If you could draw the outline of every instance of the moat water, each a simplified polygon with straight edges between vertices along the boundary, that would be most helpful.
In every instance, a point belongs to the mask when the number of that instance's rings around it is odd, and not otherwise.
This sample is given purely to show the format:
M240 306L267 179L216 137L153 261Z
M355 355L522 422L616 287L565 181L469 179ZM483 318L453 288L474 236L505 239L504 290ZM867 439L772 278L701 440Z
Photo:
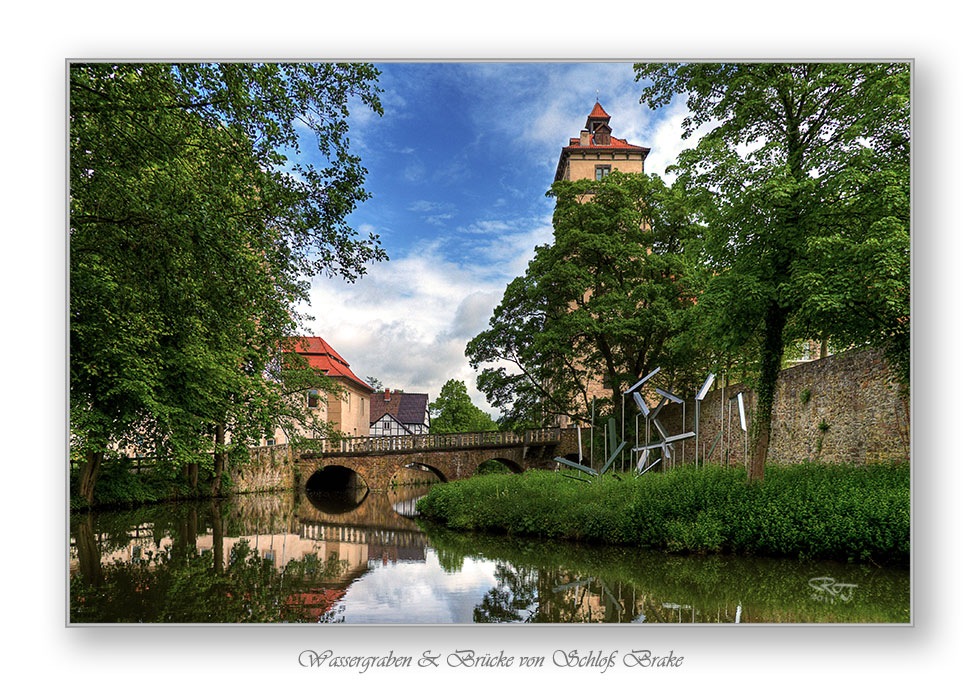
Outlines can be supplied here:
M677 556L635 547L591 546L446 531L416 518L415 504L429 486L397 488L385 494L363 491L242 495L228 499L72 515L70 519L69 598L71 623L268 623L291 622L408 624L417 623L909 623L910 579L908 568L726 556Z

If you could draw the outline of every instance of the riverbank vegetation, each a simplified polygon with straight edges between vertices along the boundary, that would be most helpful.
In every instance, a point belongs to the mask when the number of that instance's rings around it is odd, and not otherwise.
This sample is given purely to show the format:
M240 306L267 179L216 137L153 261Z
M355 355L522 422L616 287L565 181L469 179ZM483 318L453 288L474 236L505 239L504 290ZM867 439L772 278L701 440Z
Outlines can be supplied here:
M418 513L449 528L615 544L647 546L672 552L727 553L894 564L908 562L910 529L909 474L908 465L837 466L802 464L785 466L770 465L764 482L749 481L744 469L680 467L669 472L636 479L629 475L606 476L601 484L587 485L553 472L538 471L517 475L488 475L435 486L418 504Z
M209 479L194 480L189 478L175 465L164 464L134 469L132 459L104 459L101 469L102 477L96 482L91 500L83 495L79 485L81 470L75 467L69 471L69 490L70 510L74 512L91 508L109 508L121 506L133 506L187 500L200 500L213 498L214 494L222 496L228 494L231 488L231 479L226 471L215 492Z

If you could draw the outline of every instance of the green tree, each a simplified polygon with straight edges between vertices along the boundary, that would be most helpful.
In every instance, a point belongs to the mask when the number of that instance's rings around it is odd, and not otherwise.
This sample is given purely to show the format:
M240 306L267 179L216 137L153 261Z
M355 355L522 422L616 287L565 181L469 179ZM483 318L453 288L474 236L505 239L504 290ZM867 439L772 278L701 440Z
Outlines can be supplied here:
M803 338L817 338L839 344L878 342L892 346L891 355L899 358L907 347L909 310L909 66L905 64L636 64L636 80L649 82L642 100L653 109L670 103L675 95L684 96L690 113L684 122L686 137L703 124L712 130L678 160L680 173L702 197L702 215L707 226L705 263L709 274L698 296L698 310L718 347L725 353L754 348L758 356L757 407L753 420L754 441L750 476L762 479L770 434L773 397L785 347Z
M91 502L102 456L110 445L139 440L152 445L158 456L184 462L202 462L214 451L213 464L219 478L230 450L241 449L295 419L306 420L305 387L333 388L330 382L283 354L283 339L296 333L302 320L292 310L308 296L308 277L321 273L357 278L369 262L385 257L374 237L359 239L344 219L367 194L363 187L365 172L346 140L347 99L359 99L381 114L375 68L366 64L77 64L70 67L70 401L73 453L82 456L81 493ZM299 138L307 132L317 143L314 164L304 163Z
M690 259L696 259L700 232L682 184L667 186L659 177L614 172L598 181L556 182L548 195L555 197L554 243L538 247L525 275L511 282L491 319L490 328L471 340L466 351L473 367L488 366L479 373L478 388L511 419L548 421L559 414L588 422L592 398L598 394L597 412L618 411L624 389L657 367L663 367L659 380L681 390L695 383L695 369L704 362L686 332L694 303L687 280Z
M430 433L447 433L493 431L497 430L498 426L487 413L477 408L472 402L462 381L455 379L450 379L443 386L437 399L430 404L430 410L432 417L430 424Z

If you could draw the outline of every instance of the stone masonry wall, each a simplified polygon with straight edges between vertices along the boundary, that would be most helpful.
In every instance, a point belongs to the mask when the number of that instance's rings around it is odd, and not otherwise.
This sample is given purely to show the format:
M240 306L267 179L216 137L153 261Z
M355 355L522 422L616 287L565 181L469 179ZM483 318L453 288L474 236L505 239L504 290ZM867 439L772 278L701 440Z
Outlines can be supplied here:
M772 429L767 461L771 463L821 462L861 464L888 461L908 461L910 452L909 433L909 403L899 384L891 380L885 359L878 350L860 350L840 354L788 368L780 373L774 403ZM743 390L750 435L756 402L756 392L740 384L711 391L700 405L701 425L698 438L698 455L708 454L707 462L742 464L745 453L745 435L740 428L736 395ZM670 435L682 432L682 406L670 403L661 413L661 420ZM686 431L694 431L695 406L692 398L686 405ZM685 461L693 461L694 438L684 441ZM675 459L679 463L679 447Z
M232 467L230 471L233 492L238 493L279 490L293 488L295 478L290 456L290 446L286 444L263 446L250 449L250 464L239 467Z

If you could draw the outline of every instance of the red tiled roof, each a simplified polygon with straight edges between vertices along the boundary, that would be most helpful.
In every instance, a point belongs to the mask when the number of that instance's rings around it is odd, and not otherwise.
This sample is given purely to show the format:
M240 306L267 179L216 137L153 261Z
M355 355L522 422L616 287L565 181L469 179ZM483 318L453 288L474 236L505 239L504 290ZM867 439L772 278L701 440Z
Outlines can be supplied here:
M325 372L326 376L346 378L366 389L373 392L373 388L354 374L349 365L334 349L321 338L317 337L299 337L290 339L292 347L287 346L286 350L297 353L306 358L312 368Z
M607 119L611 117L604 110L597 100L592 111L588 116L588 118L605 118Z
M312 619L317 619L333 608L334 604L344 596L346 590L338 590L323 588L291 595L285 601L290 605L299 605L303 607L307 615Z
M605 145L596 144L592 142L585 146L581 145L580 138L571 138L569 144L566 148L586 148L609 149L615 148L620 149L627 149L634 150L649 151L649 148L633 145L622 139L610 136L610 143Z

